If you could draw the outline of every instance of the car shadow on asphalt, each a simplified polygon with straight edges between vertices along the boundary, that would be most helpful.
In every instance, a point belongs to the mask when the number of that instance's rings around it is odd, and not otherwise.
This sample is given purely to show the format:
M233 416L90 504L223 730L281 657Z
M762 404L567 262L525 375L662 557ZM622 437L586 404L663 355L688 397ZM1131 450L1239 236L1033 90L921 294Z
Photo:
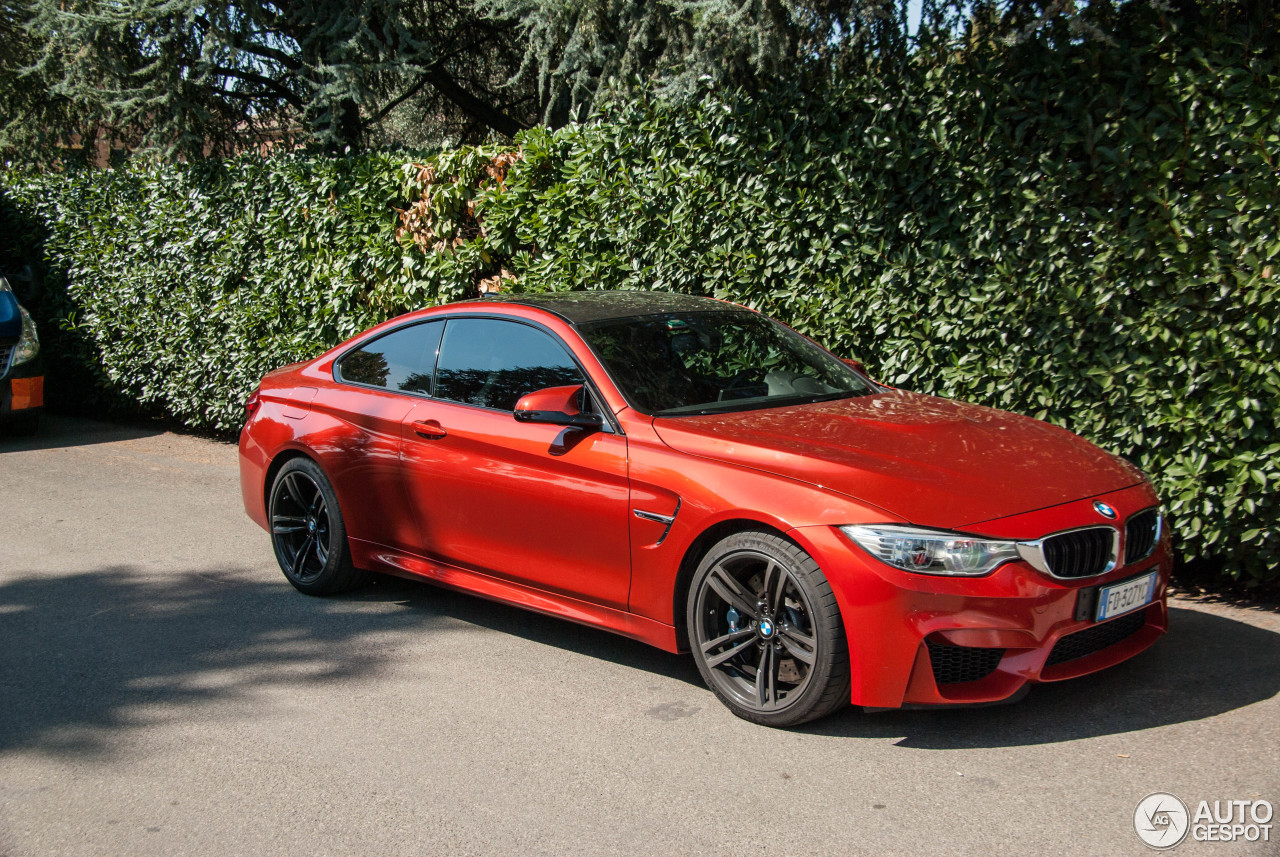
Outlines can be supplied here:
M1033 686L1028 696L1013 704L976 708L893 711L869 714L853 708L801 729L806 732L839 737L898 738L897 746L927 749L997 748L1045 744L1130 732L1209 718L1272 698L1280 691L1280 634L1210 613L1170 607L1170 632L1145 652L1124 663L1092 675L1066 681Z
M1174 607L1170 611L1171 632L1138 657L1100 673L1064 682L1037 685L1020 702L998 706L866 713L855 706L794 731L837 737L895 739L898 746L931 749L956 749L1047 744L1201 720L1271 698L1280 692L1280 634L1206 612ZM611 633L415 581L379 576L372 586L346 597L398 601L428 616L447 617L575 653L686 682L705 694L708 705L716 704L689 655L675 655Z
M352 598L404 599L404 603L428 614L439 615L578 654L685 682L700 688L706 688L691 657L667 652L644 643L606 631L504 604L427 583L379 575L370 586L351 594Z
M108 752L120 730L144 728L158 718L174 718L201 704L241 697L250 705L259 691L376 676L391 655L384 644L363 642L361 638L429 634L464 622L656 674L697 684L697 672L689 660L621 637L420 583L382 577L366 588L335 598L302 597L281 579L261 580L259 574L240 568L202 569L154 573L122 565L69 575L25 575L0 583L0 752L22 748L62 755L90 757Z
M41 417L38 430L32 435L19 434L13 425L0 423L0 455L7 452L55 449L141 439L162 434L168 429L162 426L153 426L142 423L128 424L117 422L100 422L95 420L44 413Z
M204 569L158 575L119 565L71 575L32 575L9 579L0 590L0 751L24 747L55 753L89 756L103 749L107 733L146 725L149 717L170 715L210 699L249 694L262 687L340 680L379 669L378 653L346 644L362 634L423 624L423 616L392 610L386 615L363 614L341 600L301 599L290 587L256 581L242 569Z
M336 598L306 598L279 580L264 581L242 568L203 569L163 574L116 566L81 574L23 576L0 585L0 751L24 748L77 756L105 752L111 732L147 726L149 716L180 717L185 708L216 699L253 696L258 690L347 680L377 674L389 656L385 646L360 643L361 637L401 633L420 635L466 623L696 686L713 703L691 660L612 634L422 583L381 577L364 589ZM1280 690L1280 634L1206 612L1173 607L1170 634L1135 659L1093 676L1037 687L1019 703L999 707L866 713L854 707L795 731L828 737L894 739L900 747L954 749L1028 746L1122 733L1208 718L1274 697Z
M1170 611L1171 632L1138 657L1103 672L1069 681L1037 685L1020 702L997 706L866 713L856 706L794 731L837 737L895 739L898 746L931 749L954 749L1045 744L1120 733L1204 719L1274 697L1280 690L1280 634L1210 613L1174 607ZM707 704L717 704L703 683L690 656L672 654L606 632L429 585L385 577L378 582L384 596L407 598L420 609L580 654L687 682L707 695Z

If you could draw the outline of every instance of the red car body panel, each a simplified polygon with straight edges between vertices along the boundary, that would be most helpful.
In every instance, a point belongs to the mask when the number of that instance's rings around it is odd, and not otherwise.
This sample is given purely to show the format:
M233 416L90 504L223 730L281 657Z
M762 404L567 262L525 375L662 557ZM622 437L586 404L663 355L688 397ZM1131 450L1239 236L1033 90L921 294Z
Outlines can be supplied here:
M428 401L420 403L406 420L432 420L448 434L437 440L422 438L409 427L404 433L401 464L422 539L414 551L433 560L625 611L630 581L627 440L616 434L595 433L561 456L547 454L563 430L560 426L516 422L510 414L449 402Z
M897 390L880 395L819 404L693 417L656 419L654 428L666 443L691 455L742 464L857 497L893 498L884 505L904 520L950 529L1082 498L1143 481L1139 472L1070 432L1033 419L979 406Z
M267 529L266 497L274 473L290 456L305 455L317 461L334 485L357 566L433 582L626 635L674 652L684 648L684 587L708 539L746 525L773 529L794 541L817 561L834 590L848 637L855 704L878 707L996 701L1011 697L1027 683L1076 677L1126 659L1150 645L1167 627L1165 596L1171 562L1167 533L1144 560L1085 580L1058 580L1021 561L1007 562L983 578L906 573L869 556L837 527L850 524L914 524L1022 541L1101 522L1093 501L1110 503L1121 521L1160 502L1138 470L1060 428L999 411L893 390L851 400L703 416L657 419L633 410L572 324L546 309L515 303L474 302L426 310L390 321L308 362L264 376L254 412L240 436L241 484L246 512ZM382 332L416 319L477 316L525 319L559 338L589 376L616 426L555 451L562 427L517 421L507 412L341 383L333 377L335 358ZM1155 597L1140 631L1087 657L1045 666L1060 638L1097 625L1075 616L1081 591L1143 574L1158 570ZM944 686L933 681L929 643L1005 650L997 668L984 680ZM668 524L636 513L675 518Z

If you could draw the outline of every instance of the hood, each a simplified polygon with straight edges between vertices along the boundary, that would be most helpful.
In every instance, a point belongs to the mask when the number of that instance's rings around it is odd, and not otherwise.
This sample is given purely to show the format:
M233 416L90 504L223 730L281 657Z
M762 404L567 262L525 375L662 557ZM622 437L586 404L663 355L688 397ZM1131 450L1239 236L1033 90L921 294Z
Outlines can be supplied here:
M874 505L915 524L951 529L1048 507L1128 487L1144 480L1139 470L1068 431L1034 419L984 407L901 391L890 392L826 403L702 416L655 418L653 426L664 443L687 454L745 466L830 489Z

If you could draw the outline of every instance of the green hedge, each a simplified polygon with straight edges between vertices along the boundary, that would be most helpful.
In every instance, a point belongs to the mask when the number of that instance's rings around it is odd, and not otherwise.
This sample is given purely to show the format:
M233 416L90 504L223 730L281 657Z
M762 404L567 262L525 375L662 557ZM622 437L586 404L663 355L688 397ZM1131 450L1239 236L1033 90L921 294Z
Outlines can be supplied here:
M387 201L401 192L396 167L388 157L340 161L289 158L272 161L209 162L181 167L134 165L112 171L80 172L65 176L9 176L6 189L10 211L26 212L26 234L45 240L43 251L52 264L50 274L64 279L71 306L41 307L46 354L57 376L68 350L79 361L86 352L101 370L100 383L113 397L173 416L195 428L234 429L241 401L266 369L304 357L385 317L387 308L379 302L402 265ZM49 385L51 396L72 392L55 383Z
M1104 40L1050 49L1039 43L918 56L908 67L822 93L707 94L681 106L642 99L617 106L588 125L525 133L514 152L469 149L422 159L384 155L130 167L112 172L3 177L0 209L66 283L66 301L50 300L45 325L62 318L65 353L100 367L101 389L206 428L235 428L243 399L263 370L303 357L404 309L467 296L499 282L505 289L652 288L711 294L762 309L869 365L887 383L1029 413L1070 428L1137 463L1159 483L1182 555L1223 560L1226 574L1245 584L1280 582L1276 492L1280 482L1276 319L1280 269L1280 77L1273 57L1251 52L1247 39L1197 28L1192 34L1154 17Z

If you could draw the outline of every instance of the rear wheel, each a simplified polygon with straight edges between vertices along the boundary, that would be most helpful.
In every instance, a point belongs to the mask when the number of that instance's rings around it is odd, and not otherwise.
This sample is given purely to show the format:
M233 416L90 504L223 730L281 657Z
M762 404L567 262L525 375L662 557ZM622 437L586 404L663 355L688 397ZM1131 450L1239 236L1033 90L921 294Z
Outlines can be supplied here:
M343 521L335 493L320 467L310 459L296 458L286 463L277 474L271 491L269 514L273 545L278 562L287 579L298 590L311 595L330 595L351 589L366 583L368 574L353 567Z
M734 534L710 548L692 579L686 615L691 647L700 672L710 688L737 716L765 726L790 726L825 716L846 704L850 697L850 673L846 639L834 593L817 563L795 544L769 533L752 531Z

